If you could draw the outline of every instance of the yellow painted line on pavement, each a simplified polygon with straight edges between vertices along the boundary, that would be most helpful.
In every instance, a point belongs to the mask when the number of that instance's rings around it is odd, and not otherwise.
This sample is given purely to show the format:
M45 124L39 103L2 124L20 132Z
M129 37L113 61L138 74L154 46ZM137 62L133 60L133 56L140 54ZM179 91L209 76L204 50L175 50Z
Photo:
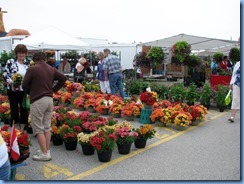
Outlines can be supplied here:
M61 173L65 175L71 177L69 176L75 175L67 169L62 167L60 167L56 165L51 163L47 163L45 166L58 172L59 173Z
M56 176L60 173L56 171L54 171L50 168L46 166L43 166L43 171L44 177L48 179Z
M162 138L158 141L146 146L145 148L136 150L137 151L132 151L130 154L122 156L118 158L114 159L107 163L105 163L99 166L89 170L76 175L67 179L68 180L80 180L84 178L109 167L125 160L139 154L144 152L163 143L167 142L188 132L198 127L199 126L192 126L183 131L178 132L172 135L161 136L164 138ZM226 114L228 112L223 112L211 118L211 120L215 119ZM200 126L210 121L208 120L203 121L205 122L200 123Z
M220 113L210 118L210 120L212 120L224 115L230 112L220 112Z
M15 179L16 180L25 180L25 175L23 174L16 174Z

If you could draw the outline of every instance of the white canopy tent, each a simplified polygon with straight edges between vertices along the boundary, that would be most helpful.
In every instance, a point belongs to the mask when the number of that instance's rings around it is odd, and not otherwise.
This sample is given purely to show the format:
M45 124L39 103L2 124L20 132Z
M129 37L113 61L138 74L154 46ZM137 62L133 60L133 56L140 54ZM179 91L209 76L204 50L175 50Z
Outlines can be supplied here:
M138 44L138 46L152 46L167 47L165 48L172 47L176 42L181 41L187 41L187 43L191 45L191 49L195 51L200 51L204 50L207 51L214 50L214 52L217 52L222 50L226 47L230 48L235 47L236 47L239 45L238 41L227 40L212 38L202 37L190 35L182 34L180 34L178 35L153 41L144 43Z
M71 36L52 26L51 26L26 38L20 41L13 44L13 49L19 44L23 44L27 46L28 50L60 50L58 51L65 50L77 50L81 51L90 49L90 48L89 44L82 41L81 40Z

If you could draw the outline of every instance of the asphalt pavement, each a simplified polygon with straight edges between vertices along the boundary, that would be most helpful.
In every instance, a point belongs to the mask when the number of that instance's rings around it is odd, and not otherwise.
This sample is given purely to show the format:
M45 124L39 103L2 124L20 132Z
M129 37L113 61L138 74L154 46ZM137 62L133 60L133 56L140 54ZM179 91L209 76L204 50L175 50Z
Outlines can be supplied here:
M28 165L17 168L16 180L76 180L89 181L93 180L100 181L114 181L118 180L123 181L147 180L164 181L179 180L184 181L189 180L226 181L239 181L241 178L241 141L240 113L238 112L234 123L229 123L228 120L230 113L230 109L220 113L217 109L210 109L204 122L197 126L192 126L183 131L178 131L170 127L158 127L153 124L158 132L155 138L148 140L146 148L142 149L137 149L133 144L130 154L126 155L119 155L117 148L113 151L111 161L106 163L99 162L96 154L89 156L83 155L80 144L75 151L66 151L64 145L58 146L54 146L51 142L51 148L52 160L47 162L37 161L33 161L32 157L38 148L37 140L31 135L30 135L33 146L30 149L31 153L30 158L24 162ZM139 119L136 119L131 123L136 127L140 126ZM120 123L124 119L118 119Z

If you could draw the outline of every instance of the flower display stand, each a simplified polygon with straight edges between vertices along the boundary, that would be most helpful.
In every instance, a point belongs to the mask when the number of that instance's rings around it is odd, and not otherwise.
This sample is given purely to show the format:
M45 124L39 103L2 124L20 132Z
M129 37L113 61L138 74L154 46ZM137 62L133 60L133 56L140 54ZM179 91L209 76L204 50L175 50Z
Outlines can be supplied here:
M141 111L139 122L139 123L144 124L152 124L155 123L151 121L150 116L152 112L152 109L149 109L143 108Z

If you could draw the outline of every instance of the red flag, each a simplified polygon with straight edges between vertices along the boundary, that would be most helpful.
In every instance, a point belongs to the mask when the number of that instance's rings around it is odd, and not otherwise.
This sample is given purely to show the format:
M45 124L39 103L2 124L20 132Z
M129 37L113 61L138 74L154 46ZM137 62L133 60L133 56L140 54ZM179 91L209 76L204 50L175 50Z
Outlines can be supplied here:
M19 150L19 148L17 140L16 130L14 126L13 125L11 133L10 146L10 150L11 158L16 161L17 160L18 160L20 155Z

